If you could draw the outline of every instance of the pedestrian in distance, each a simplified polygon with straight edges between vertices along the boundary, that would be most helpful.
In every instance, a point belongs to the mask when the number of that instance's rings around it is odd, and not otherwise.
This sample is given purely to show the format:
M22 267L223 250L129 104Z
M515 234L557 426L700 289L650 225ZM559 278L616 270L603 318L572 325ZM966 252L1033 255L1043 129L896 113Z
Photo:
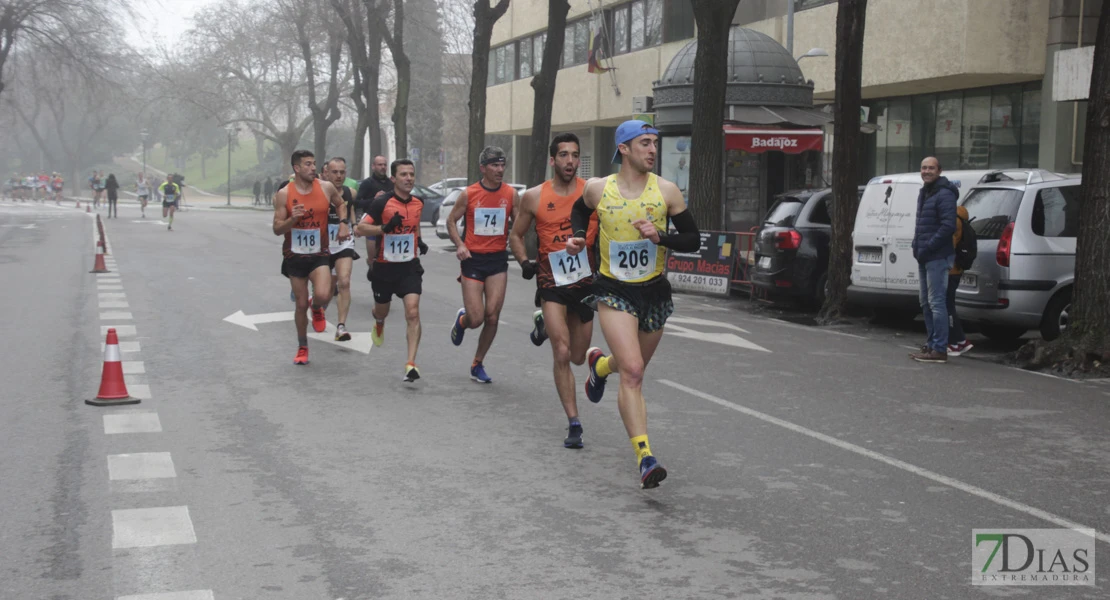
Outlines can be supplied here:
M113 218L113 214L118 219L118 196L119 184L114 174L109 174L105 182L105 189L107 194L108 204L108 218Z
M948 361L949 319L946 300L949 281L949 274L954 265L955 251L952 237L956 234L958 188L942 175L942 166L936 157L927 157L921 163L920 171L923 183L918 199L915 232L912 244L913 255L918 263L920 293L919 297L927 332L927 340L920 353L911 354L911 358L919 362L944 364Z
M254 196L254 205L259 205L261 200L262 189L262 185L260 180L256 180L253 185L252 191Z
M355 208L358 214L359 218L368 211L372 203L378 195L392 193L394 184L388 172L390 167L385 157L380 155L374 157L372 163L372 172L370 176L360 182L355 199ZM374 254L368 246L368 251L371 258Z
M263 193L266 203L272 203L272 199L275 192L273 180L271 177L267 177L263 185Z

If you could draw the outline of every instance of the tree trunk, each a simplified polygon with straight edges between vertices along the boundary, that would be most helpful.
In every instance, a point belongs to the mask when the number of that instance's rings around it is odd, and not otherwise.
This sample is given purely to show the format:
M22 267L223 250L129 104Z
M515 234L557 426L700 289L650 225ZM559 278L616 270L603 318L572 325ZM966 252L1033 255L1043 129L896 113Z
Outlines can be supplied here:
M568 0L548 0L548 25L546 41L540 70L532 79L531 86L534 90L534 105L530 147L530 161L527 171L526 183L530 186L540 185L546 178L549 139L551 135L551 118L553 110L553 101L560 61L564 49L566 21L570 6Z
M476 0L474 4L474 13L475 19L472 55L472 74L468 106L469 110L468 155L467 177L469 181L477 181L480 177L478 160L485 141L486 104L489 60L492 30L495 23L507 10L510 0L499 0L496 6L491 7L488 0Z
M721 229L723 175L723 126L728 73L729 35L731 25L739 0L692 0L692 8L697 28L697 44L694 69L696 83L694 87L690 166L689 207L699 228L705 230Z
M1110 0L1104 0L1097 31L1088 101L1075 265L1075 279L1067 328L1058 340L1049 343L1038 342L1033 349L1033 353L1026 366L1037 368L1060 366L1067 373L1089 370L1095 360L1101 363L1110 361L1110 247L1106 242L1106 233L1110 228Z
M867 0L839 0L836 25L834 124L834 142L832 168L833 185L832 222L826 298L817 320L824 324L832 323L839 319L847 304L847 290L850 283L852 259L852 236L858 204L858 168L860 140L860 115L863 43Z
M397 88L392 116L395 133L395 158L408 158L408 110L411 81L411 63L404 50L404 4L402 0L393 0L393 30L389 31L384 18L379 21L382 31L382 36L390 50L397 75Z

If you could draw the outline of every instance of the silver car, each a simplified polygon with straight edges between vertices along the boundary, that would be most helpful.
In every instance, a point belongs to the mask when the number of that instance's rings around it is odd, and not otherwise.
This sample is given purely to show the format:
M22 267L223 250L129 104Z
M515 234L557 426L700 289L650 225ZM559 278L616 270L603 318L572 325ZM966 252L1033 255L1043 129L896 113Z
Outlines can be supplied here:
M1013 179L1004 174L988 177L967 194L963 202L978 240L976 261L965 273L955 295L961 320L978 323L981 331L991 339L1016 340L1029 330L1037 329L1045 340L1055 339L1067 326L1073 284L1081 182L1080 176L1055 174L1045 171L1032 171L1023 179Z

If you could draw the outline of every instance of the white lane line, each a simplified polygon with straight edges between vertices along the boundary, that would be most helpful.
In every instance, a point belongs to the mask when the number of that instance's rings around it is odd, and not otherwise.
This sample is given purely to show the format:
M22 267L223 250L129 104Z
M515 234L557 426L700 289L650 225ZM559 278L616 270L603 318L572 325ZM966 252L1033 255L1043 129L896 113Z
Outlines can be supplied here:
M136 327L133 325L100 325L100 336L106 336L109 328L115 329L118 337L133 337L137 335Z
M176 477L176 473L170 452L154 452L152 453L144 453L109 455L107 459L110 480L115 481L138 480Z
M829 329L825 327L800 325L780 319L771 318L766 321L783 326L808 331L815 331L863 340L869 340L867 337Z
M117 597L116 600L214 600L214 596L212 590L191 590L193 591L170 592L145 594L122 596Z
M121 354L133 353L137 353L141 351L140 341L119 341L119 347ZM105 342L101 342L101 352L104 351L106 344Z
M98 303L98 308L103 309L124 309L129 308L129 304L125 301L115 300L100 300Z
M194 590L190 591L172 592L131 595L117 597L116 600L214 600L214 596L212 590Z
M152 433L163 432L159 417L157 412L131 412L115 414L103 415L104 434Z
M1007 368L1030 374L1055 379L1053 380L1064 381L1071 383L1078 384L1083 383L1079 380L1077 380L1061 377L1048 373L1023 369L1019 367L1006 366Z
M133 397L143 400L151 400L152 398L149 384L135 384L125 381L129 394Z
M102 292L105 291L122 291L122 285L114 284L110 284L106 285L102 284L98 284L98 291Z
M134 318L130 312L117 311L115 312L101 312L99 318L102 320L131 320Z
M123 372L125 375L132 374L144 374L145 370L144 361L121 361Z
M152 508L111 510L113 531L112 540L112 549L119 549L188 544L194 544L197 540L187 506L174 506Z
M1002 496L973 485L934 472L790 422L668 380L659 380L660 383L746 415L826 443L841 449L875 460L896 468L962 491L1011 509L1069 529L1093 529L1057 515ZM1094 536L1102 542L1110 544L1110 535L1096 531Z
M126 298L126 294L121 292L110 292L108 293L102 292L98 294L98 300L122 300Z

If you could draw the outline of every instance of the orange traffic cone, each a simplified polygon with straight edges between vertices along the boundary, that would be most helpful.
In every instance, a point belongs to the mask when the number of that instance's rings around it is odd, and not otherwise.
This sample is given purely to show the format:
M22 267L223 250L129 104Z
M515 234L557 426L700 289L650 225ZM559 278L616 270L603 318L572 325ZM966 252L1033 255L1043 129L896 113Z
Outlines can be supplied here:
M88 203L86 203L86 213L91 213L91 205Z
M104 255L98 243L98 246L94 264L94 269L89 273L108 273L110 272L106 267Z
M129 396L124 379L117 334L115 328L109 328L107 333L101 382L98 394L95 399L86 399L86 404L97 406L110 406L136 404L141 400Z

